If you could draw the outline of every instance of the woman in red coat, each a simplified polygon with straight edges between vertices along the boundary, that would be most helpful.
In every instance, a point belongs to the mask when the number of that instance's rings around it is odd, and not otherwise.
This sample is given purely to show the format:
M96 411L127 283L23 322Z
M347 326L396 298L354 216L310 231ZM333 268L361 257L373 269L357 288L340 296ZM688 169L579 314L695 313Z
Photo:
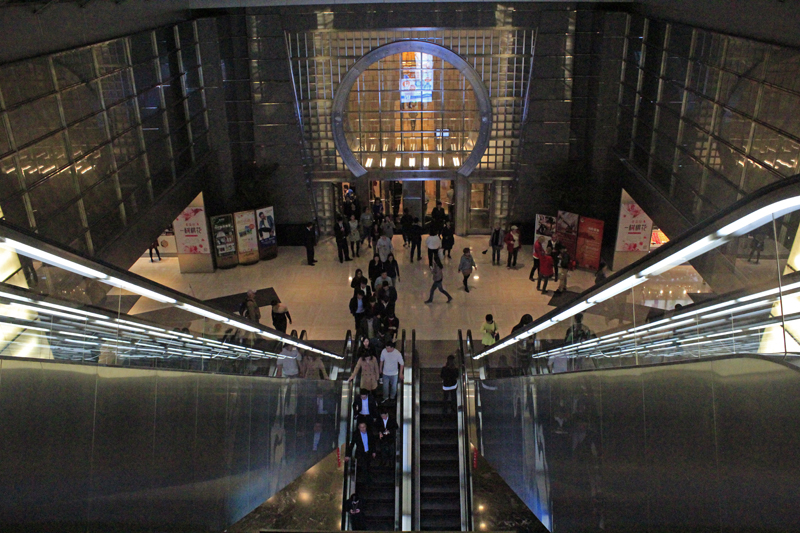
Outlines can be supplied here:
M539 259L539 277L537 281L537 290L541 289L542 294L547 294L547 286L549 279L554 275L554 269L553 258L549 253L544 253Z
M517 256L521 246L520 232L517 226L513 225L510 232L505 235L504 242L507 248L508 254L507 268L511 268L516 266Z

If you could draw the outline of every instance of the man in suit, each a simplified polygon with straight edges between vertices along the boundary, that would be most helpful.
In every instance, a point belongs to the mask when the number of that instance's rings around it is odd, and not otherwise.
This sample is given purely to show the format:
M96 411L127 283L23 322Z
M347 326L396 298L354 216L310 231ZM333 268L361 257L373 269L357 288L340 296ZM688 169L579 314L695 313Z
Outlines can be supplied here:
M353 417L360 423L365 422L370 428L378 418L378 409L375 400L371 397L366 389L361 389L359 397L357 397L353 404Z
M314 255L314 249L316 242L316 237L313 222L309 222L306 227L304 235L304 241L307 253L307 260L309 266L314 266L317 261L315 260Z
M367 425L364 421L358 423L358 430L353 433L352 438L347 450L345 461L349 462L354 455L357 461L360 472L359 478L363 475L363 480L365 484L369 485L370 468L371 460L377 456L377 444L375 436L367 430Z
M380 416L376 424L381 461L390 463L394 457L396 437L398 428L398 424L394 418L390 418L388 411L382 410Z
M334 231L338 252L338 256L340 263L353 260L349 256L349 251L347 239L350 233L350 226L338 215L334 227Z

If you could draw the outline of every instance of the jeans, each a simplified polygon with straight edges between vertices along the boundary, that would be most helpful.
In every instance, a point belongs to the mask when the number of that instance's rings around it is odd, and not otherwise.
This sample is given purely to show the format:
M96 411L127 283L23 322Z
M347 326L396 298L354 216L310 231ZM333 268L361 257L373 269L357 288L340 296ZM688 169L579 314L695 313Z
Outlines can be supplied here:
M533 258L533 266L530 272L529 276L529 280L533 281L535 272L539 269L540 259L537 258Z
M411 253L410 258L412 263L414 259L414 253L416 249L417 259L418 261L421 260L421 243L415 242L412 239L411 244Z
M549 276L545 277L540 275L537 282L537 290L542 290L542 292L546 292L547 288L548 282L550 278ZM542 284L543 281L543 286Z
M515 266L516 266L518 251L519 253L519 248L516 248L512 250L514 251L508 253L508 260L507 265L508 267Z
M502 246L492 246L492 261L494 264L495 260L498 264L500 261Z
M392 375L390 376L382 373L383 385L383 396L384 400L391 399L396 399L397 391L398 374Z
M469 276L470 275L463 275L462 273L463 277L463 285L467 292L469 292L468 282Z
M437 289L446 296L447 296L448 300L452 300L452 296L443 289L442 281L434 281L431 287L428 302L432 301L434 293Z

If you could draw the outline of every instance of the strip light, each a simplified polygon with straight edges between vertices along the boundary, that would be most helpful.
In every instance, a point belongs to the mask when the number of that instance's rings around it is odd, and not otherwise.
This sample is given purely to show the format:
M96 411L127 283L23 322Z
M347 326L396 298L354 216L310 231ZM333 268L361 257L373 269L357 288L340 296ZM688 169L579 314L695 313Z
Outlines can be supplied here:
M11 239L0 237L0 246L11 250L17 253L63 269L89 278L105 280L108 276L102 272L89 268L67 259L62 258L50 253Z

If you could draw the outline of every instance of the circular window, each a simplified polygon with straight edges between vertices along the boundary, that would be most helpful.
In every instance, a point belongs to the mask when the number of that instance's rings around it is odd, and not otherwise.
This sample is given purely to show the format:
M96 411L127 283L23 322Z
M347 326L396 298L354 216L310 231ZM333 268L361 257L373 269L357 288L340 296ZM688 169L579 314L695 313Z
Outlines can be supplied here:
M357 176L373 170L398 171L457 169L465 177L476 167L486 148L491 127L491 107L486 89L477 73L460 56L441 46L421 41L399 41L377 48L359 60L343 79L335 96L332 123L336 147L349 169Z

